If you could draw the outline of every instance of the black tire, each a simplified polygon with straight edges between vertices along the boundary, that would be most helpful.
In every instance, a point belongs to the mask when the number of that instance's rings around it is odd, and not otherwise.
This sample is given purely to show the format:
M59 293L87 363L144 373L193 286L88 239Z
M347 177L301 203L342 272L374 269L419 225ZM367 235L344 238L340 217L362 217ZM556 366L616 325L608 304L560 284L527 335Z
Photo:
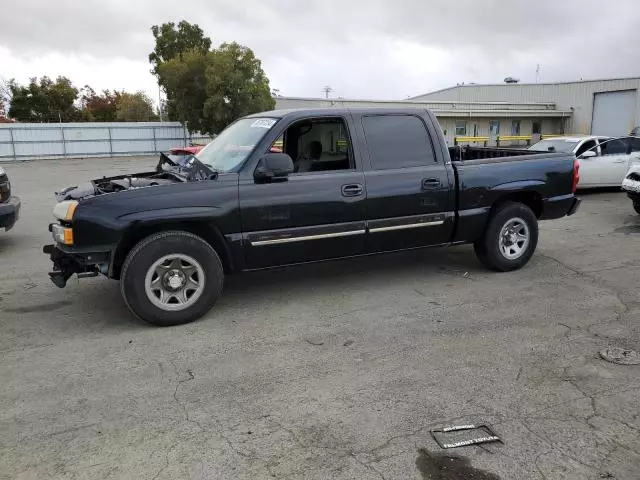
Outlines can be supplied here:
M149 236L138 243L130 252L126 258L122 268L120 282L122 296L129 310L138 317L156 326L171 326L187 323L198 319L210 310L221 295L224 281L224 273L221 261L217 253L206 241L194 234L182 231L168 231ZM147 295L145 286L147 271L160 259L168 255L187 255L196 261L202 269L204 276L204 287L199 297L189 306L179 311L167 311L154 304Z
M636 213L640 214L640 203L633 203L633 207L636 212Z
M519 269L527 263L535 251L538 240L538 224L536 216L530 208L522 203L506 202L498 207L491 216L484 234L474 245L475 253L483 265L492 270L504 272ZM528 242L526 246L522 245L523 249L517 258L507 258L500 248L500 237L502 229L510 222L516 219L521 219L528 228Z

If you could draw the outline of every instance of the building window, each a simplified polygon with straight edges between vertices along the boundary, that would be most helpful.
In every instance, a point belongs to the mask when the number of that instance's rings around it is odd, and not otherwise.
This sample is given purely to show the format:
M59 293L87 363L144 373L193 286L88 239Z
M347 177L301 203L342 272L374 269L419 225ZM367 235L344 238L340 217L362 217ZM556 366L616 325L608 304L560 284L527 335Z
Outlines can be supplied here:
M455 131L456 136L466 136L467 132L467 123L465 122L456 122Z
M511 131L511 135L518 136L520 135L520 130L521 124L520 120L513 120L512 122Z
M500 122L498 121L493 120L489 121L489 130L490 136L498 136L500 132Z
M534 121L532 125L532 134L541 134L541 122L539 121Z

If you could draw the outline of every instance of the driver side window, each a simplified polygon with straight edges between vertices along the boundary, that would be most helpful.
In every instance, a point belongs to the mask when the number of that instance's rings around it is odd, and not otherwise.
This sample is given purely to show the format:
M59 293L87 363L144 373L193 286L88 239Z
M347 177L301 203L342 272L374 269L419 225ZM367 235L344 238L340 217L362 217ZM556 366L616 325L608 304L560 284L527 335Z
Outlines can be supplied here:
M346 124L342 118L336 117L306 119L293 123L285 131L270 147L270 152L283 152L289 155L294 163L294 174L306 174L316 172L321 172L345 170L351 170L355 168L351 152L348 130Z
M576 152L576 157L578 157L588 150L595 149L596 145L596 141L594 140L590 140L585 142L580 146Z

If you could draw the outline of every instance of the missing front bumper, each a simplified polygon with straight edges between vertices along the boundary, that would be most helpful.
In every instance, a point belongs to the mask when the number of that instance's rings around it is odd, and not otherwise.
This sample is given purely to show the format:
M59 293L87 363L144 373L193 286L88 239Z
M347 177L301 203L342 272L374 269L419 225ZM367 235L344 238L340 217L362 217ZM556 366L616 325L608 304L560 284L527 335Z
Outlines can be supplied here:
M66 251L62 249L57 245L47 245L43 247L43 252L49 256L53 264L53 270L48 274L52 282L60 288L64 288L68 280L72 275L77 274L79 278L96 276L100 273L107 273L109 265L110 256L110 252L92 252Z

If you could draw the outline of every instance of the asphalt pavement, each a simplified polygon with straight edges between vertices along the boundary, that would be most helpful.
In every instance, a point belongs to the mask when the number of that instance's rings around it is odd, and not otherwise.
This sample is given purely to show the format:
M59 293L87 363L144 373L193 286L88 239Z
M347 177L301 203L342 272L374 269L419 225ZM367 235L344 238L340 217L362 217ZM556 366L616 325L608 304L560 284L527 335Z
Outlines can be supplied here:
M51 241L48 230L56 189L100 176L148 169L156 158L116 158L112 159L53 160L4 165L23 204L20 221L12 231L0 235L0 478L12 479L388 479L638 479L640 470L640 366L606 363L597 353L610 345L640 351L640 219L624 194L613 191L584 194L581 210L573 217L542 223L538 251L523 270L501 274L489 272L478 263L470 246L418 251L246 274L227 278L224 297L206 317L190 325L164 329L152 327L132 317L121 300L117 282L100 277L71 282L60 290L47 279L50 263L40 248ZM440 426L488 423L503 442L443 450L434 441L429 431Z

